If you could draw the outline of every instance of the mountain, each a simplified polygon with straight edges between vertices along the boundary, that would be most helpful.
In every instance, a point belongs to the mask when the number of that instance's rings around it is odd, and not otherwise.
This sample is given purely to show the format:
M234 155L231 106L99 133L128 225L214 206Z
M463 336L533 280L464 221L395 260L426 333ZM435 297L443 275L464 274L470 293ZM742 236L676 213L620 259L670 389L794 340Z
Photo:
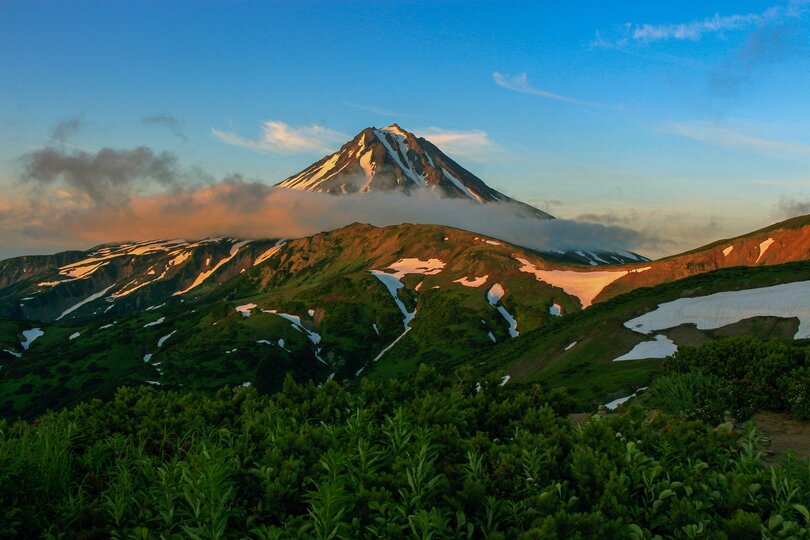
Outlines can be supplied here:
M521 214L539 219L553 219L551 215L524 203L517 201L490 187L479 178L454 161L429 141L404 130L396 124L380 129L369 126L335 152L281 182L276 186L291 189L340 194L400 191L409 194L422 189L428 189L446 197L468 199L482 204L497 202L513 204Z
M358 224L296 240L246 240L215 238L198 241L172 240L101 246L88 252L68 252L48 257L22 257L0 262L0 395L0 415L11 416L68 405L88 396L107 396L122 384L150 384L205 390L250 382L272 391L289 373L299 380L354 380L361 376L379 380L408 375L424 362L445 369L471 363L483 375L504 370L514 382L548 381L581 389L578 398L587 401L642 385L661 364L642 361L611 362L635 349L696 343L726 332L797 335L798 315L759 309L768 301L745 305L742 319L718 330L697 330L688 320L648 335L624 324L674 300L801 281L810 269L810 218L804 217L659 261L595 267L585 266L474 233L437 225L404 225L381 227Z
M203 284L220 283L264 260L277 250L280 241L276 239L251 241L229 238L209 238L197 241L169 240L137 242L99 246L86 252L73 251L47 256L19 257L0 261L0 316L43 321L70 320L117 315L147 309L174 299L183 294L193 293Z

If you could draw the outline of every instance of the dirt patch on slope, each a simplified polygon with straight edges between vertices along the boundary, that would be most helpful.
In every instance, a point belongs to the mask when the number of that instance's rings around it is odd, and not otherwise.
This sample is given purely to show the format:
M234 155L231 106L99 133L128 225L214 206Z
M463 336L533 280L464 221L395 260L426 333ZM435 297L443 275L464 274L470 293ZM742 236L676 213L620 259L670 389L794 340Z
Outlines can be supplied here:
M793 450L799 458L805 459L810 457L810 422L803 422L798 420L786 413L762 412L755 415L753 419L758 429L771 437L770 451L776 454L781 454L788 450Z

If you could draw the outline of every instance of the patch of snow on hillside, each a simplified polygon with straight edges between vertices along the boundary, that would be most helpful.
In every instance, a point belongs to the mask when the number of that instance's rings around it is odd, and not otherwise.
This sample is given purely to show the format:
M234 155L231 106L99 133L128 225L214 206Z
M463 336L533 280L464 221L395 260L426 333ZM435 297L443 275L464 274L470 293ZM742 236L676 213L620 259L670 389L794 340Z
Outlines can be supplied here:
M79 337L80 337L81 333L79 332L75 332L69 336L68 339L71 341Z
M651 269L653 267L649 266L645 266L647 267L643 267L632 269L628 272L633 273L640 273Z
M477 194L471 190L460 180L451 172L442 167L443 176L448 180L461 192L466 195L471 199L479 203L483 203L482 198Z
M256 308L258 306L254 303L250 303L242 305L235 307L235 311L239 312L243 317L251 317L251 310Z
M372 323L372 327L375 332L379 337L380 333L380 332L376 324L377 323Z
M654 341L644 341L637 344L627 353L616 358L612 361L620 361L637 360L659 358L665 358L674 354L677 350L677 346L674 342L664 335L659 334L654 336Z
M412 328L408 326L401 335L396 338L393 342L386 347L375 357L373 361L376 362L387 352L395 346Z
M494 335L491 331L488 331L487 334L490 339L493 343L496 343L497 341Z
M556 303L549 307L549 313L554 316L558 316L558 317L562 316L561 308L560 304Z
M521 264L520 271L535 275L536 279L562 289L570 295L578 298L584 309L591 305L594 299L604 288L618 279L628 274L628 271L604 271L584 272L564 270L540 270L526 259L516 258ZM642 271L648 268L635 270Z
M143 356L143 361L145 362L150 362L153 355L154 354L148 353Z
M799 327L794 339L810 338L810 281L796 282L745 290L720 292L705 296L679 299L661 304L654 310L624 323L625 327L637 332L646 334L684 324L695 324L698 329L705 330L715 329L753 317L766 316L785 318L798 317Z
M21 358L22 357L22 353L15 352L8 349L3 349L3 351L17 358Z
M387 289L397 305L404 317L403 322L404 327L408 328L411 321L415 317L415 312L409 312L406 308L403 302L399 299L397 291L405 286L395 274L390 274L376 270L371 270L372 275L382 282Z
M496 283L491 287L487 293L487 299L490 304L494 306L501 300L505 293L504 289L500 283Z
M60 268L59 273L75 280L87 278L100 268L109 263L105 261L100 263L83 266L76 266L70 265Z
M487 293L487 299L490 304L496 308L509 325L509 329L508 330L511 337L516 337L520 334L517 330L517 320L507 311L505 307L501 305L497 305L505 294L503 287L498 282L491 287Z
M178 266L182 264L186 261L191 257L192 253L191 251L182 251L168 262L168 266Z
M501 380L500 386L503 386L508 383L508 382L511 378L511 376L507 374L502 377L502 382Z
M23 350L28 350L31 345L38 338L44 335L44 331L37 327L22 332L24 340L21 344Z
M366 193L370 191L373 178L375 172L376 164L372 162L373 154L372 150L368 149L360 158L359 163L364 173L366 181L359 191L362 193Z
M91 295L85 299L74 305L62 312L60 316L56 318L57 321L76 310L84 305L96 300L100 298L116 285L114 284L105 289Z
M268 313L277 315L290 321L293 328L305 334L314 345L316 345L321 341L321 337L318 333L311 331L304 327L299 316L278 312L277 310L269 309L270 310L262 309L262 313ZM316 356L318 356L320 349L316 349Z
M112 327L116 324L114 323L110 323L99 327L99 329L107 329Z
M476 288L485 285L488 279L488 275L473 278L465 277L454 280L454 283L459 283L466 287Z
M637 396L639 391L643 391L647 389L647 387L643 387L629 396L624 397L616 399L606 404L605 405L606 409L613 410L630 399Z
M512 338L518 337L519 333L517 329L517 320L508 312L504 306L501 305L496 307L498 311L509 324L508 332Z
M308 309L307 312L310 317L314 317L315 313L315 310L313 309Z
M173 335L178 331L176 329L164 336L159 339L157 345L158 348L162 347L163 344Z
M271 346L275 345L271 342L271 341L263 339L261 340L257 340L258 345L259 344L263 344Z
M439 259L433 258L424 261L417 258L405 258L397 261L386 268L386 269L395 271L391 275L400 280L408 274L434 275L440 273L445 266L445 263Z
M229 255L220 261L211 269L200 273L192 284L185 289L173 293L173 296L182 295L197 287L207 280L216 270L234 258L242 246L250 242L246 240L235 243L231 248ZM210 258L206 262L206 266L210 262Z
M264 252L254 261L253 266L256 266L267 260L278 252L283 246L286 242L286 241L282 239L277 241L275 245Z
M155 321L148 323L144 325L144 328L155 326L161 324L165 321L165 317L161 317Z
M566 346L564 350L567 351L574 347L578 342L579 341L575 341Z
M732 252L734 246L730 245L729 246L723 249L722 252L725 258L726 257Z
M768 249L774 242L773 238L769 238L759 244L759 254L755 262L755 264L759 262L760 259Z

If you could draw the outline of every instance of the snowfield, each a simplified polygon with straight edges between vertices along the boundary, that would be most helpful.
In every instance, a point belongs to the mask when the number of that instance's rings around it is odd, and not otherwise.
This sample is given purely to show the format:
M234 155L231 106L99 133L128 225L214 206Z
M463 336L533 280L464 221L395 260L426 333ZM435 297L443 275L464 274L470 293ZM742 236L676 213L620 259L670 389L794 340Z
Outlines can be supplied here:
M173 335L177 332L177 330L173 330L173 331L166 335L162 337L158 340L157 347L159 348Z
M404 258L390 265L386 269L394 270L394 274L390 274L401 280L406 274L413 274L434 275L440 273L446 265L443 261L435 258L431 258L425 261L415 258Z
M487 299L490 304L495 307L502 317L506 320L509 325L508 332L512 338L516 337L520 334L517 329L517 321L515 317L513 317L503 305L497 305L505 294L503 287L499 283L495 283L487 293Z
M25 340L20 344L24 350L28 350L35 340L40 337L44 335L44 331L39 328L31 328L33 329L23 331L22 333Z
M722 292L700 297L684 298L661 304L654 310L624 323L625 327L637 332L646 334L684 324L695 324L698 329L707 330L715 329L753 317L764 316L799 319L799 327L794 339L810 338L810 280L752 289Z
M252 266L256 266L267 260L278 252L283 246L286 242L285 240L279 240L276 244L257 257Z
M200 285L204 282L219 268L234 258L243 246L249 243L249 241L240 241L232 245L228 256L221 260L211 269L200 273L192 284L185 289L173 293L173 297L184 294ZM206 265L211 261L208 258Z
M410 323L415 316L415 312L409 312L406 308L403 302L399 299L397 291L405 286L395 274L390 274L376 270L372 270L371 273L385 285L404 317L403 322L405 328L407 329Z
M458 283L466 287L476 288L485 285L488 279L488 275L483 275L485 276L471 278L467 277L460 278L454 281L454 283Z
M583 272L564 270L541 270L527 260L520 258L515 259L521 263L520 271L533 274L537 280L562 289L570 295L578 298L584 309L592 305L593 299L599 294L610 284L631 272L636 273L648 270L650 267L639 268L629 271L605 271Z
M254 303L250 303L242 305L236 307L235 310L240 313L244 317L251 317L251 310L256 308L258 306Z
M611 410L615 409L622 404L626 402L637 395L639 391L643 391L647 389L647 387L643 387L629 396L624 397L616 399L606 404L605 405L606 409Z
M487 293L487 299L490 304L494 306L498 303L503 296L504 296L505 292L501 284L495 283L490 289Z
M613 361L623 361L649 359L660 358L665 358L674 354L677 350L677 345L667 337L659 334L654 336L654 341L644 341L637 344L627 353L614 359Z
M769 238L759 244L759 254L754 264L758 263L761 258L768 249L774 242L773 238Z
M148 323L144 325L144 328L155 326L161 324L165 321L165 317L161 317L155 321Z
M60 316L56 318L57 321L61 319L67 315L78 309L84 305L96 300L100 298L116 285L112 285L105 289L94 294L72 306L64 311Z

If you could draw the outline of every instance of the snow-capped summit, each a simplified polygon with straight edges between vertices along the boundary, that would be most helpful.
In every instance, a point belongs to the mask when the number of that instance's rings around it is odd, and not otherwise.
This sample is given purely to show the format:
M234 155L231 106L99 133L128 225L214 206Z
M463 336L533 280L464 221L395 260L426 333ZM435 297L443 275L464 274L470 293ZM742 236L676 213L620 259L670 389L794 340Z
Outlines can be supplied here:
M514 200L492 188L446 155L432 143L405 130L396 124L380 129L374 127L366 128L337 151L278 184L279 187L336 194L400 191L410 194L420 189L429 189L445 197L470 199L479 203L500 202L511 202L521 207L521 213L541 219L553 218L549 214L528 205Z

